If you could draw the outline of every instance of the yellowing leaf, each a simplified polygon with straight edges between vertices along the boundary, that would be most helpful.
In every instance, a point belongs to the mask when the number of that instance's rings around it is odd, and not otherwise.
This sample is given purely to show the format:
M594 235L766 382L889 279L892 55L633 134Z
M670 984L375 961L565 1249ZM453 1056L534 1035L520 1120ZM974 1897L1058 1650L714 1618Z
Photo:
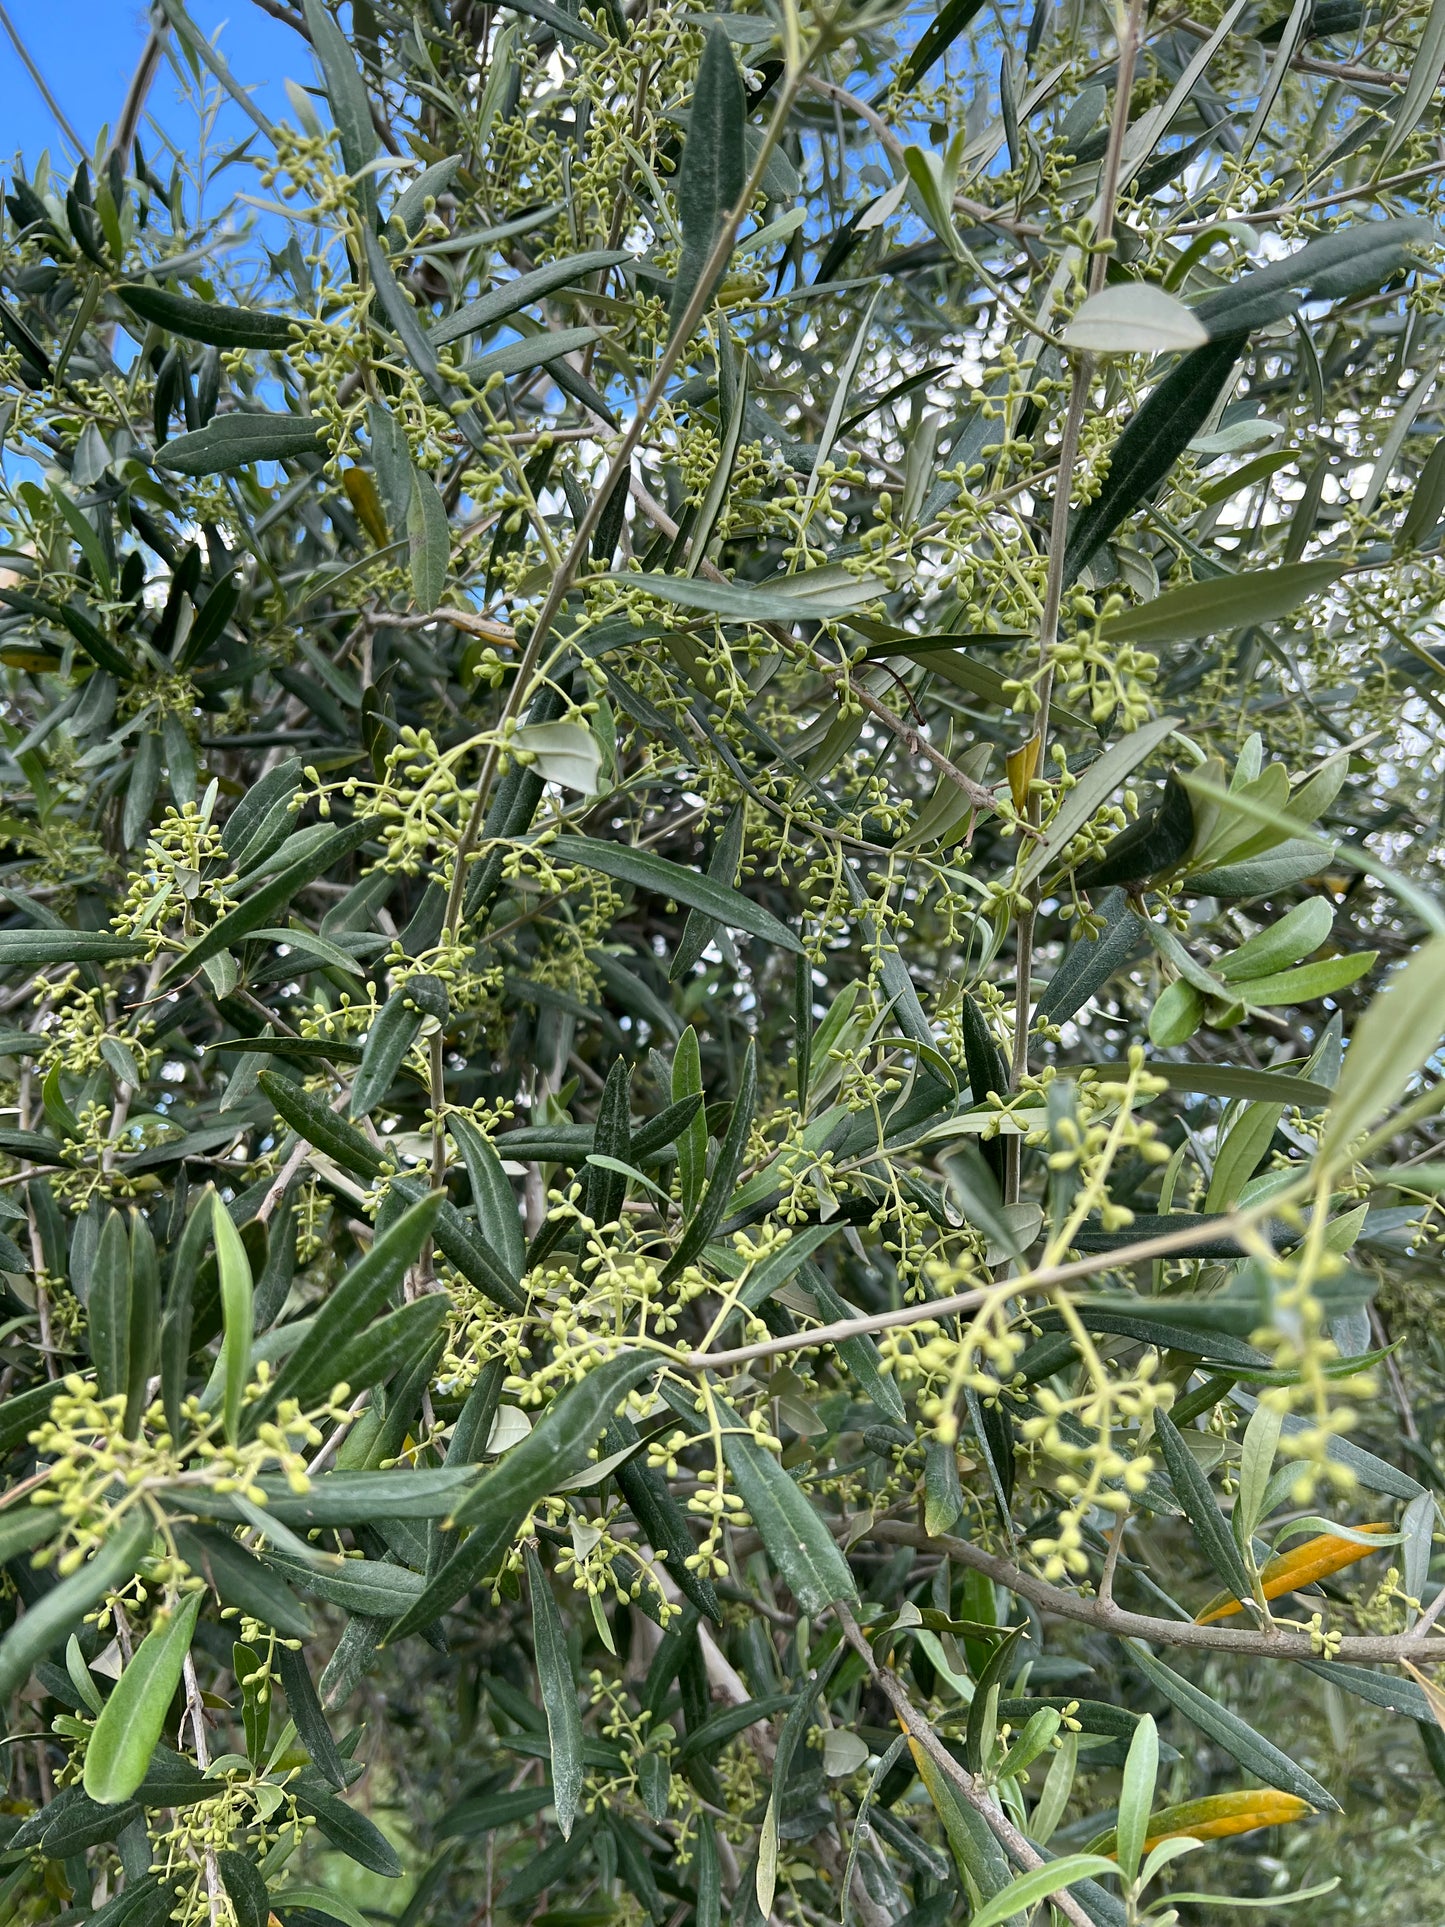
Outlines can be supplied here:
M1268 1562L1260 1574L1264 1598L1269 1600L1302 1587L1340 1570L1370 1555L1376 1548L1327 1534L1311 1539ZM1221 1594L1197 1619L1197 1624L1208 1624L1238 1613L1243 1609L1240 1600ZM1386 1533L1392 1529L1387 1523L1371 1523L1355 1529L1367 1533Z
M375 484L369 472L352 465L344 471L341 478L346 495L359 520L378 547L386 547L391 539L390 533Z
M1006 757L1006 771L1014 807L1021 813L1026 809L1030 786L1038 766L1041 749L1040 739L1037 734Z
M1151 1815L1144 1851L1150 1851L1163 1840L1180 1837L1208 1840L1232 1836L1299 1819L1314 1810L1298 1796L1263 1787L1221 1794L1157 1810ZM1115 1832L1111 1829L1092 1842L1089 1850L1114 1858L1116 1843Z

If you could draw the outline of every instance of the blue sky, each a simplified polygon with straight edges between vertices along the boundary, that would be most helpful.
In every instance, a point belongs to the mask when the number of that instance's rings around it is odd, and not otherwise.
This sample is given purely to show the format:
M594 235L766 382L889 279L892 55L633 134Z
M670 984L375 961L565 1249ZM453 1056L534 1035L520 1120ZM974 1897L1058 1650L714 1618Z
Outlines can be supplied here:
M114 123L147 36L147 10L143 0L2 0L7 16L26 44L57 102L88 148L101 125ZM288 115L282 80L287 73L310 84L315 72L309 52L294 31L265 15L251 0L188 0L191 17L211 36L220 28L219 45L239 79L256 85L257 102L276 118ZM0 24L0 170L8 173L16 153L31 157L48 146L57 164L72 153ZM195 119L178 104L176 79L169 67L162 67L149 98L149 111L176 137L184 140ZM227 108L237 133L250 125L235 107Z

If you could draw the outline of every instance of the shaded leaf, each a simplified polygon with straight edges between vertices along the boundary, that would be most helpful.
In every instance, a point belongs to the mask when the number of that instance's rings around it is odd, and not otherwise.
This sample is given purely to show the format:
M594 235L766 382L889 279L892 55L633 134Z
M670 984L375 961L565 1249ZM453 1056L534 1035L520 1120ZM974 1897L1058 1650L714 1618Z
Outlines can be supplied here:
M339 1355L368 1328L418 1256L427 1238L432 1235L443 1196L434 1192L412 1206L372 1242L370 1250L340 1280L311 1321L308 1331L252 1410L252 1425L273 1411L282 1399L296 1399L303 1409L328 1392L342 1374L336 1369Z
M117 289L122 301L143 319L186 338L222 347L285 351L291 344L292 319L245 307L197 300L144 284L129 284Z
M1273 1786L1321 1811L1338 1811L1338 1804L1319 1782L1236 1715L1169 1668L1135 1640L1128 1641L1133 1658L1154 1687L1192 1723L1246 1769Z
M1187 789L1171 772L1159 800L1112 839L1099 858L1075 871L1075 882L1081 890L1139 883L1168 873L1181 863L1193 843L1195 831L1193 810Z
M1104 930L1092 941L1082 937L1074 939L1038 1002L1038 1017L1060 1025L1076 1014L1113 976L1148 947L1144 923L1121 892L1114 892L1094 908L1104 922Z
M291 865L269 878L260 889L215 923L167 968L161 983L174 982L270 921L305 886L330 870L368 839L373 827L367 820L357 820L346 826L332 829Z
M297 1808L303 1815L314 1818L321 1832L330 1843L362 1867L388 1878L399 1878L404 1870L395 1850L374 1823L332 1795L302 1783L296 1792Z
M946 0L944 4L902 64L895 83L895 90L901 95L909 91L967 28L982 8L983 0Z
M1065 581L1072 580L1132 510L1155 492L1196 434L1202 429L1231 376L1246 337L1236 331L1193 351L1155 388L1125 428L1113 450L1107 477L1096 498L1077 515L1071 528L1064 566Z
M661 1282L666 1283L699 1257L728 1210L746 1150L757 1101L757 1053L755 1040L749 1040L727 1129L705 1189L677 1247L662 1270Z
M723 1447L726 1463L776 1572L792 1592L800 1610L814 1617L838 1599L853 1602L859 1597L853 1577L831 1534L807 1497L769 1449L760 1445L740 1419L719 1399L724 1428Z
M334 1788L343 1791L347 1783L346 1769L319 1702L304 1655L281 1642L276 1649L276 1664L291 1716L314 1765Z
M427 614L441 602L450 560L450 533L445 505L435 483L419 469L414 469L406 525L413 600L419 611Z
M306 29L322 73L328 99L340 139L342 158L348 176L356 177L355 193L367 219L375 219L375 185L373 177L363 172L376 153L378 145L367 90L343 31L319 0L302 0Z
M696 291L727 215L739 205L747 177L744 90L728 36L719 24L711 27L698 71L675 191L683 239L671 300L671 326L675 332Z
M498 285L433 326L430 332L432 341L439 345L455 341L491 325L592 274L632 261L635 257L624 249L592 250L579 255L554 261Z
M1285 616L1305 600L1332 585L1341 574L1341 564L1330 560L1293 563L1195 582L1168 592L1103 624L1105 641L1146 646L1226 633L1245 624L1270 622Z
M290 1639L307 1639L316 1631L309 1615L284 1581L238 1541L212 1527L200 1524L177 1529L177 1542L192 1569L208 1579L222 1604L254 1617Z
M1217 1576L1239 1597L1252 1597L1251 1581L1238 1547L1216 1503L1205 1476L1170 1416L1161 1409L1154 1414L1154 1429L1172 1486L1203 1550Z
M657 1368L652 1356L627 1350L593 1369L587 1376L555 1400L527 1437L504 1453L496 1466L481 1476L464 1502L454 1509L455 1524L476 1528L429 1582L424 1593L389 1631L393 1642L430 1623L459 1600L508 1545L523 1517L536 1503L581 1468L590 1449L627 1393Z
M664 575L638 571L613 574L607 578L682 608L702 611L734 623L760 624L769 622L824 621L844 616L878 599L882 587L876 582L821 569L759 583L733 581L720 583L696 577ZM825 577L821 582L812 582L811 576Z

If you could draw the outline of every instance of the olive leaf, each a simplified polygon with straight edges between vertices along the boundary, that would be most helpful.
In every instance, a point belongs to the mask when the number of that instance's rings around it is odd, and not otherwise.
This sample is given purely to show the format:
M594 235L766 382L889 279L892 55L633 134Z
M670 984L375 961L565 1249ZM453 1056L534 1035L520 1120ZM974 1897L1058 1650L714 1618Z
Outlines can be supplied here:
M829 1530L812 1504L769 1449L761 1444L735 1413L719 1398L724 1457L775 1570L792 1593L802 1611L815 1616L838 1600L853 1602L859 1597L854 1579Z
M579 1808L584 1782L583 1737L575 1684L563 1626L550 1585L533 1546L526 1547L525 1558L531 1600L534 1652L546 1718L551 1757L552 1798L563 1839L570 1838Z
M260 462L295 462L325 453L316 426L305 416L236 413L216 416L208 425L166 441L156 454L157 465L182 475L199 477L241 469Z
M222 1364L224 1391L224 1424L227 1438L234 1443L239 1433L242 1404L250 1373L254 1329L253 1284L250 1263L235 1224L218 1195L212 1195L212 1224L220 1282L223 1321Z
M1245 342L1243 331L1221 334L1188 355L1152 392L1130 421L1112 451L1108 474L1102 489L1071 525L1064 566L1065 580L1073 580L1131 511L1153 494L1207 420L1233 371Z
M743 87L728 36L719 24L709 31L697 76L676 190L683 242L671 299L670 320L675 332L693 299L726 218L739 204L747 176Z
M255 309L193 299L145 284L129 284L118 289L121 299L142 319L189 339L221 347L284 350L291 345L293 322L290 318Z
M442 597L450 559L450 534L446 509L435 483L419 469L413 468L406 527L413 597L419 611L426 613L436 608Z
M86 1793L96 1801L111 1804L129 1799L144 1779L181 1677L203 1599L202 1592L193 1592L177 1605L143 1639L109 1697L91 1735L85 1756L84 1783Z

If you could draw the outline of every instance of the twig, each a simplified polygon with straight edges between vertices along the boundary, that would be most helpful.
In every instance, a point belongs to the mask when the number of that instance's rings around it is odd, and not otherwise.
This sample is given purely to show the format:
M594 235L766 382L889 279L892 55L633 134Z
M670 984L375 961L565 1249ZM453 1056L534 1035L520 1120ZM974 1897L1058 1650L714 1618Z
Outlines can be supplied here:
M1120 1517L1108 1538L1108 1547L1097 1591L1097 1599L1106 1605L1112 1604L1114 1580L1127 1523L1127 1515Z
M842 86L816 75L808 74L803 83L809 90L857 115L875 135L893 161L903 165L905 145L882 115L868 103ZM955 194L953 206L981 225L993 226L1015 234L1041 238L1046 231L1035 224L1021 222L983 203Z
M209 1750L205 1727L204 1703L199 1686L192 1653L188 1649L183 1662L183 1675L187 1709L193 1733L198 1763L203 1773L209 1765ZM208 1846L204 1851L204 1862L210 1917L213 1927L219 1927L225 1915L219 1871L215 1850Z
M310 1147L305 1140L298 1140L277 1174L256 1213L257 1220L263 1224L268 1221L304 1160Z
M1222 219L1252 224L1269 224L1284 216L1297 217L1352 199L1373 199L1387 192L1436 175L1445 170L1445 160L1438 159L1431 162L1379 181L1358 182L1305 202L1285 201L1249 211L1216 215L1207 220L1180 224L1172 229L1172 233L1179 236L1194 235L1218 227Z
M746 1706L753 1695L718 1645L706 1625L698 1625L697 1634L710 1692L729 1706ZM869 1893L856 1867L851 1892L855 1916L863 1927L889 1927L889 1917ZM822 1867L839 1881L847 1862L830 1830L826 1829L815 1838L814 1850ZM765 1769L771 1770L776 1749L767 1721L759 1719L744 1729L744 1734ZM658 1568L657 1577L667 1598L678 1604L681 1596L664 1568ZM735 1868L729 1874L729 1886L735 1889L739 1881ZM720 1834L718 1845L721 1850L728 1844Z
M1069 404L1062 433L1051 518L1047 575L1039 638L1040 683L1035 735L1038 746L1036 768L1042 770L1048 744L1052 682L1052 655L1057 642L1068 541L1072 485L1093 369L1093 356L1083 352L1073 358ZM1096 251L1091 259L1088 286L1091 297L1103 287L1113 231L1143 10L1143 0L1130 0L1119 53L1114 109L1097 203ZM1011 1088L1018 1090L1026 1073L1032 1008L1031 983L1035 927L1042 888L1041 878L1030 887L1017 924L1015 964L1016 978ZM1018 1200L1021 1146L1015 1140L1006 1147L1004 1198L1009 1204ZM1030 824L1037 829L1041 802L1031 785L1024 812Z
M403 629L426 628L441 624L449 624L470 634L509 646L516 646L516 637L510 625L477 614L473 611L446 606L421 614L398 614L388 611L368 612L367 620L371 626Z
M920 754L935 768L952 780L977 808L993 810L997 807L994 792L972 779L916 730L860 685L853 684L850 695L915 753Z
M1094 256L1090 267L1089 290L1091 295L1103 288L1107 265L1107 249L1113 233L1134 76L1139 46L1144 0L1130 0L1119 54L1114 108L1097 201L1099 213Z
M1390 1337L1377 1308L1372 1304L1369 1310L1369 1320L1376 1345L1387 1352L1385 1365L1405 1435L1413 1443L1419 1444L1420 1435L1407 1389L1391 1344Z
M371 1392L367 1389L359 1394L348 1409L347 1414L307 1465L307 1475L313 1475L324 1469L346 1438L356 1422L370 1402Z
M35 1290L39 1345L48 1379L54 1380L59 1376L53 1343L48 1289L45 1282L46 1275L45 1254L36 1212L27 1190L27 1217ZM22 1130L28 1130L30 1123L31 1068L28 1063L22 1069L19 1086L19 1125ZM22 1161L19 1181L26 1182L32 1174L28 1161Z
M1422 1640L1445 1607L1445 1584L1442 1584L1430 1606L1423 1611L1408 1635L1413 1640Z

